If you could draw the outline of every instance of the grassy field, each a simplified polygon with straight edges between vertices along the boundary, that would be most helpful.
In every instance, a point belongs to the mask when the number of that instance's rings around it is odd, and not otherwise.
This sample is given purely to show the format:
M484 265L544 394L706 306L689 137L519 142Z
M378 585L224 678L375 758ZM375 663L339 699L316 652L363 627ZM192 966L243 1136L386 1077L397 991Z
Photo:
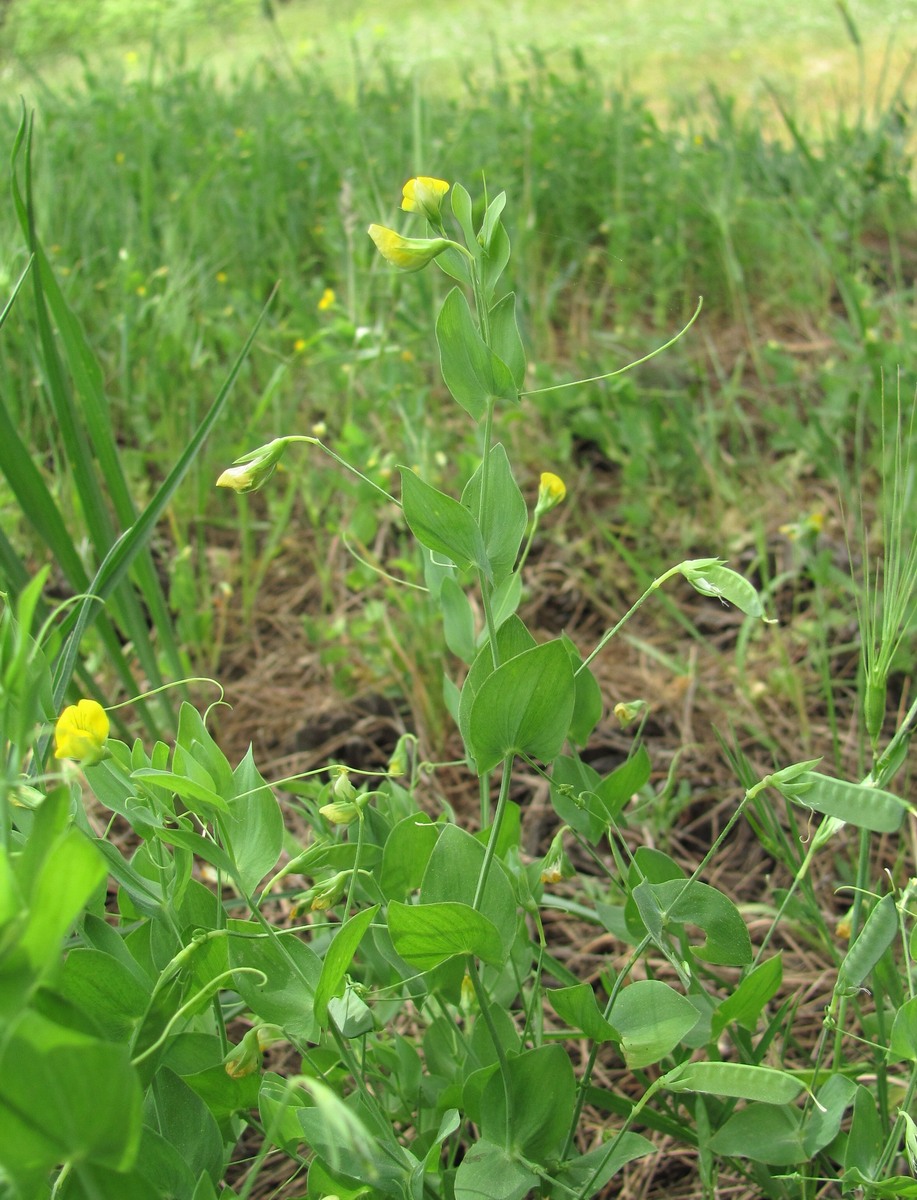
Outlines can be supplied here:
M0 140L13 149L13 202L0 211L0 294L17 297L0 320L0 648L3 822L0 924L26 956L0 961L0 1008L21 1023L0 1050L0 1102L53 1112L47 1096L15 1091L72 1034L63 1095L88 1072L100 1094L133 1096L63 1137L64 1118L23 1125L22 1159L0 1162L0 1200L102 1196L217 1198L426 1194L439 1200L574 1195L779 1198L910 1196L915 1068L911 815L917 619L914 411L917 323L911 62L917 3L766 4L582 3L562 19L553 4L143 4L13 0L3 31L3 77L35 124L27 147L18 103L0 109ZM446 230L475 256L486 203L504 190L508 263L492 301L513 291L519 346L482 299L489 280L466 274L477 325L518 368L488 429L471 384L441 377L456 346L435 322L454 282L432 265L413 275L391 269L365 232L372 222L421 237L424 221L400 210L402 183L420 172L450 181ZM236 496L213 483L237 456L287 434L317 438L333 453L291 444L265 490ZM492 546L532 530L509 661L491 611L504 601ZM73 752L85 775L50 758L47 732L64 703L85 695L102 703ZM575 688L571 668L629 614L569 712L537 722L536 704ZM462 926L468 958L445 952L447 930L404 925L443 901ZM414 481L466 502L432 530ZM540 646L539 684L488 682ZM73 882L60 915L2 926L14 911L51 912L62 863ZM499 766L475 773L514 704L520 715ZM564 479L564 502L530 517L546 470ZM448 217L461 180L474 198L471 234ZM463 556L471 510L486 533L488 560ZM673 565L724 558L752 590L714 568ZM559 1096L555 1121L531 1100L538 1092ZM571 729L564 754L549 729L563 718ZM676 344L629 371L692 321ZM80 597L106 592L104 617ZM180 1124L206 1131L192 1148Z

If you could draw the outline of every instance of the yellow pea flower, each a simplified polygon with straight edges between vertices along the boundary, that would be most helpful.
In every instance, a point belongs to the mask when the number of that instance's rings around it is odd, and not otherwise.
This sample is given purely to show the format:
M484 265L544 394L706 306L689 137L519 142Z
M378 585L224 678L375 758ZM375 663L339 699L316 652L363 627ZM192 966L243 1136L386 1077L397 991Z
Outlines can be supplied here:
M373 223L367 231L384 259L392 265L406 272L414 272L422 269L441 253L455 244L444 238L425 239L405 238L392 230Z
M403 188L403 197L401 206L404 211L421 213L434 225L440 225L442 220L442 202L451 185L444 181L429 177L417 177L408 181Z
M55 757L59 759L73 759L87 766L99 763L107 754L104 744L110 732L109 718L100 704L94 700L82 699L75 705L68 706L59 717L55 726Z
M560 504L566 496L566 486L560 477L550 472L543 472L540 477L539 489L535 512L539 516Z
M318 302L317 307L319 311L325 311L333 306L336 300L336 295L333 289L326 288Z

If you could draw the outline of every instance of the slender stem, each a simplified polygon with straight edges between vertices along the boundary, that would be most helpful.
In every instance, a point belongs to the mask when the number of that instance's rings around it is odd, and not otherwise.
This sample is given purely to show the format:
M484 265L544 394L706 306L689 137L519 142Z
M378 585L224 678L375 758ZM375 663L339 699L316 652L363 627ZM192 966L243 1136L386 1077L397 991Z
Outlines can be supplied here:
M659 577L653 580L645 591L618 622L614 627L604 633L594 649L583 661L574 673L574 675L578 674L587 667L611 639L650 596L654 592L666 581L679 572L680 565L672 568Z
M594 1042L589 1055L585 1069L577 1087L577 1097L574 1111L561 1159L566 1159L570 1152L575 1134L585 1102L585 1098L600 1047L599 1043ZM615 1001L620 990L633 967L651 943L651 938L647 935L632 952L626 965L619 975L611 989L603 1013L604 1020L608 1021Z
M512 771L513 755L509 753L504 759L500 791L493 823L491 827L473 902L473 908L479 912L495 852L503 817L508 799Z
M702 296L698 302L697 308L689 321L677 334L664 344L639 359L634 361L619 369L597 376L522 392L521 397L545 393L599 381L617 376L649 361L669 348L684 336L698 318L703 304Z

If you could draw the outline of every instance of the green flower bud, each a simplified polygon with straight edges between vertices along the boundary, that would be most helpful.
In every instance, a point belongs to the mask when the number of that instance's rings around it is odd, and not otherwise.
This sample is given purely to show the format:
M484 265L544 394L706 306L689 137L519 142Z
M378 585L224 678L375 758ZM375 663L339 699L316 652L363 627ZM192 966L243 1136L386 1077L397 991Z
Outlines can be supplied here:
M247 493L259 490L270 478L283 455L289 440L288 438L278 438L238 458L232 466L221 474L217 481L217 486L229 488L239 493Z

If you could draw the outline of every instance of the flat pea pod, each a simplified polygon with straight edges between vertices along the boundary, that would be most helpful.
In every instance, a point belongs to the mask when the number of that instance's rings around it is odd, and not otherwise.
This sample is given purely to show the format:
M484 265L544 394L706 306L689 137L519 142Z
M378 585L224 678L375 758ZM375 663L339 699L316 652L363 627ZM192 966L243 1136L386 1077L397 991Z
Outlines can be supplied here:
M907 805L893 794L865 784L836 779L813 771L804 773L779 789L788 799L821 813L873 832L884 833L896 832L900 827Z
M836 991L842 991L860 986L892 943L899 930L897 911L893 895L889 893L881 898L871 911L862 929L845 956L838 973Z
M782 1105L792 1103L804 1089L804 1084L793 1075L775 1068L728 1062L694 1062L683 1064L667 1074L662 1081L667 1090L678 1092L696 1092Z

